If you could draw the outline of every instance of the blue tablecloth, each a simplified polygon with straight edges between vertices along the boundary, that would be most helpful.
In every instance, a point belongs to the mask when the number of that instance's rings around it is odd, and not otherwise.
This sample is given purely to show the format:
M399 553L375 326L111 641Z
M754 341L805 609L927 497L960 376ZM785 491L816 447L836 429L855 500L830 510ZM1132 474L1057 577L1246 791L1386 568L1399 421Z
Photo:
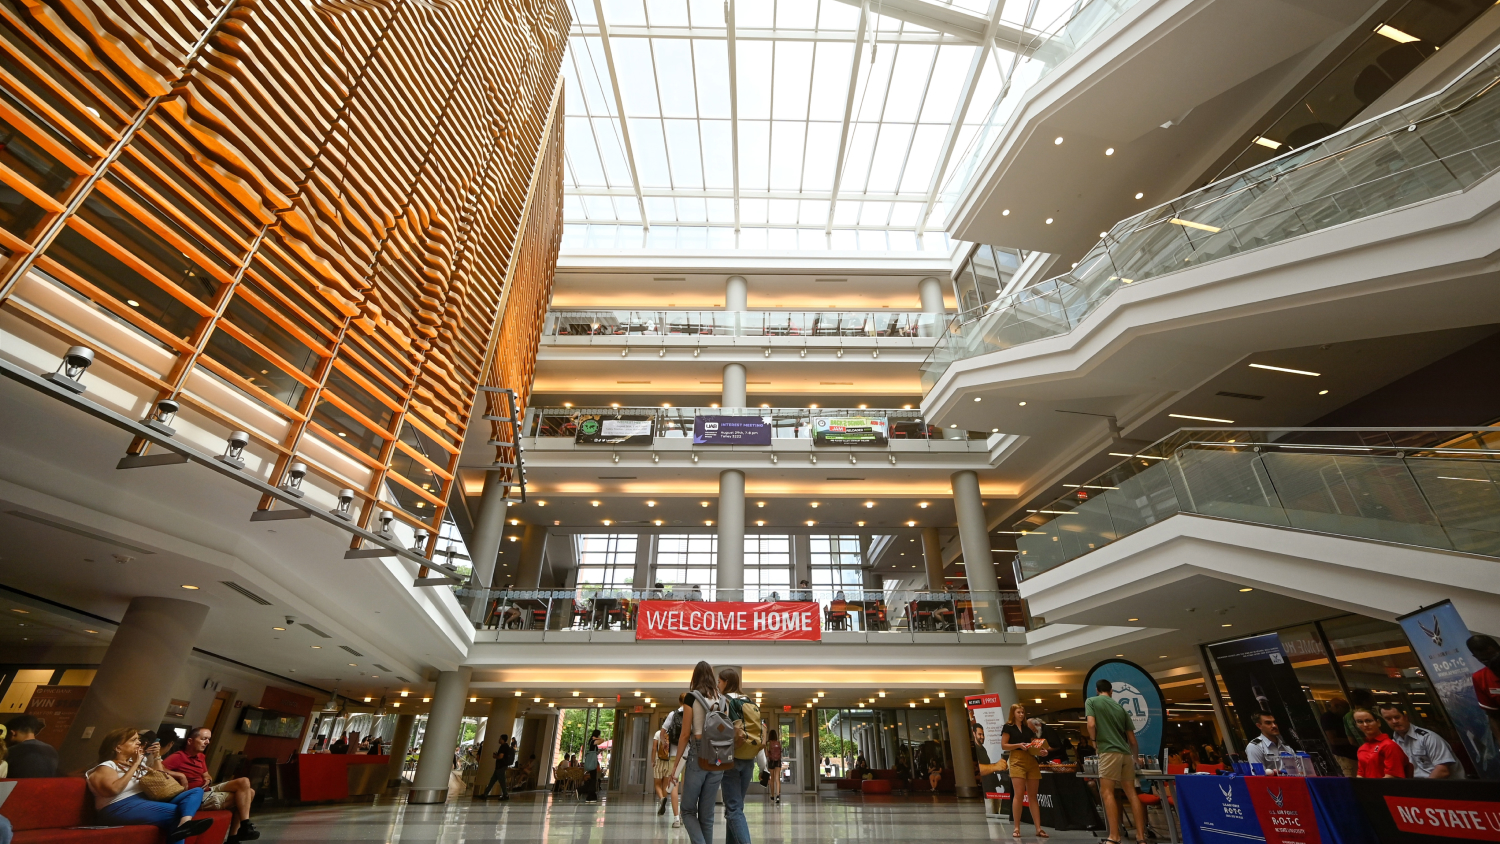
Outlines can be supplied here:
M1246 844L1265 841L1248 790L1242 778L1210 775L1180 775L1175 778L1177 804L1184 844Z
M1318 817L1319 829L1325 844L1372 844L1376 839L1373 829L1367 821L1353 789L1353 781L1343 777L1309 777L1307 783Z

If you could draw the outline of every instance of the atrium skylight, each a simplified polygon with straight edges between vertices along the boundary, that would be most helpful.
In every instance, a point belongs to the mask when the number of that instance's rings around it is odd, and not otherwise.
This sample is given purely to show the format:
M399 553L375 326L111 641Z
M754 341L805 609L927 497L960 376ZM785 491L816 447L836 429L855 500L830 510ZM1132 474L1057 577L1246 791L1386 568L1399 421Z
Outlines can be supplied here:
M999 97L1019 46L1035 43L1027 21L1051 18L1077 0L876 0L866 3L826 0L571 0L575 20L563 69L567 85L565 246L584 248L926 249L948 250L939 187ZM987 36L994 49L981 50Z

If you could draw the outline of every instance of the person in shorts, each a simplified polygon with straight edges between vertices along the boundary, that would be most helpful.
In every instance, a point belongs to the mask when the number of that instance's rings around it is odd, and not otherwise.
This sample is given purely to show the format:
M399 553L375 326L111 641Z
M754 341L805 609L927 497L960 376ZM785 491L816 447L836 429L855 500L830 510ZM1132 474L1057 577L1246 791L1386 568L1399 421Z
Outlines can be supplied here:
M783 758L783 747L779 737L779 731L773 728L768 731L766 744L764 750L767 764L766 768L768 775L767 785L771 803L777 805L781 804L781 793Z
M184 775L186 788L203 788L202 810L227 810L233 813L228 841L249 841L259 838L260 833L249 820L250 808L255 795L250 780L242 777L214 785L207 771L206 750L212 740L212 731L205 726L190 731L183 748L167 756L161 763L164 769Z
M1120 807L1115 794L1116 788L1123 788L1130 802L1138 844L1146 844L1146 813L1135 787L1135 758L1138 754L1138 744L1132 720L1120 704L1112 699L1112 682L1101 678L1094 685L1099 695L1086 699L1085 706L1088 733L1098 750L1098 785L1108 824L1108 836L1104 841L1120 844Z

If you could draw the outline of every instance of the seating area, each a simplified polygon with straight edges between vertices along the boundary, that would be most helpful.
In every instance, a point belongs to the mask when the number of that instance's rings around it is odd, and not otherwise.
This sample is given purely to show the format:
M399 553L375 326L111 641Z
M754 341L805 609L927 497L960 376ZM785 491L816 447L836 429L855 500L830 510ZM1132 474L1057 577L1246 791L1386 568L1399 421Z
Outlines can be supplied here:
M151 825L113 827L108 829L78 829L96 823L92 799L82 776L9 780L0 781L17 783L5 802L2 814L11 822L14 832L13 844L86 842L90 844L157 844L166 840L166 834ZM227 837L232 817L228 811L205 811L196 816L213 819L214 824L207 832L184 840L190 844L221 844Z
M888 794L900 792L910 794L927 793L954 793L955 787L953 772L949 768L943 771L935 792L926 776L907 778L901 771L894 769L879 769L870 771L871 779L859 779L848 777L829 780L841 791L856 791L865 794Z

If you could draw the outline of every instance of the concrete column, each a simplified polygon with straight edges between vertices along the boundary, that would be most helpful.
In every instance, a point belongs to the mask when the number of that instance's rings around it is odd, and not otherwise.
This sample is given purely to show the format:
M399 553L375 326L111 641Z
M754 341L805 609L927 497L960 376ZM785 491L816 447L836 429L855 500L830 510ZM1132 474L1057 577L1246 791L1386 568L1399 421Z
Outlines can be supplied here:
M60 749L58 775L87 768L95 764L100 742L109 731L124 726L156 727L164 718L174 686L208 614L207 605L169 598L135 597L130 602Z
M972 750L972 736L970 732L967 709L961 696L945 698L944 702L952 762L954 767L956 794L961 797L973 797L980 796L974 772L974 762Z
M742 364L736 363L725 364L723 369L721 407L726 408L743 408L747 406L746 387L746 369Z
M409 748L415 717L414 713L403 713L397 716L395 730L390 747L390 756L386 776L386 788L392 788L399 787L401 780L401 773L405 757Z
M503 483L500 472L486 472L484 486L474 527L473 541L467 544L472 563L471 588L486 589L492 586L497 557L504 532L507 508L505 495L507 487Z
M797 584L804 580L811 582L811 566L810 535L804 534L794 534L792 538L793 550L793 589L797 589Z
M520 700L510 692L496 692L497 696L491 700L476 774L475 787L480 790L489 783L495 764L493 756L497 749L501 735L509 736L512 731Z
M938 527L927 527L922 529L922 547L927 578L927 588L931 591L941 591L945 583L941 538Z
M740 276L732 276L727 279L725 289L725 310L730 311L748 311L748 285L746 279Z
M717 569L717 600L738 601L744 597L745 475L741 470L723 470L719 478L719 503Z
M522 536L519 569L515 587L520 590L538 589L544 560L547 531L545 527L540 525L526 525Z
M923 313L932 318L932 324L922 332L923 336L938 336L947 318L942 282L933 276L922 279L918 284L918 291Z
M457 670L440 672L437 682L422 743L418 765L409 798L411 804L445 803L448 795L449 776L451 771L472 671L469 667L462 667Z
M959 532L969 589L975 593L991 593L989 600L975 600L976 626L983 625L995 630L1003 630L1001 614L998 604L998 581L994 570L986 517L983 507L977 474L969 469L952 473L950 480L953 491Z
M636 551L632 579L632 589L637 592L649 590L652 585L652 562L654 558L657 536L653 534L642 534L637 535Z
M982 680L985 693L998 695L1002 704L1008 708L1011 704L1020 702L1019 694L1016 684L1013 666L1008 666L981 667Z

